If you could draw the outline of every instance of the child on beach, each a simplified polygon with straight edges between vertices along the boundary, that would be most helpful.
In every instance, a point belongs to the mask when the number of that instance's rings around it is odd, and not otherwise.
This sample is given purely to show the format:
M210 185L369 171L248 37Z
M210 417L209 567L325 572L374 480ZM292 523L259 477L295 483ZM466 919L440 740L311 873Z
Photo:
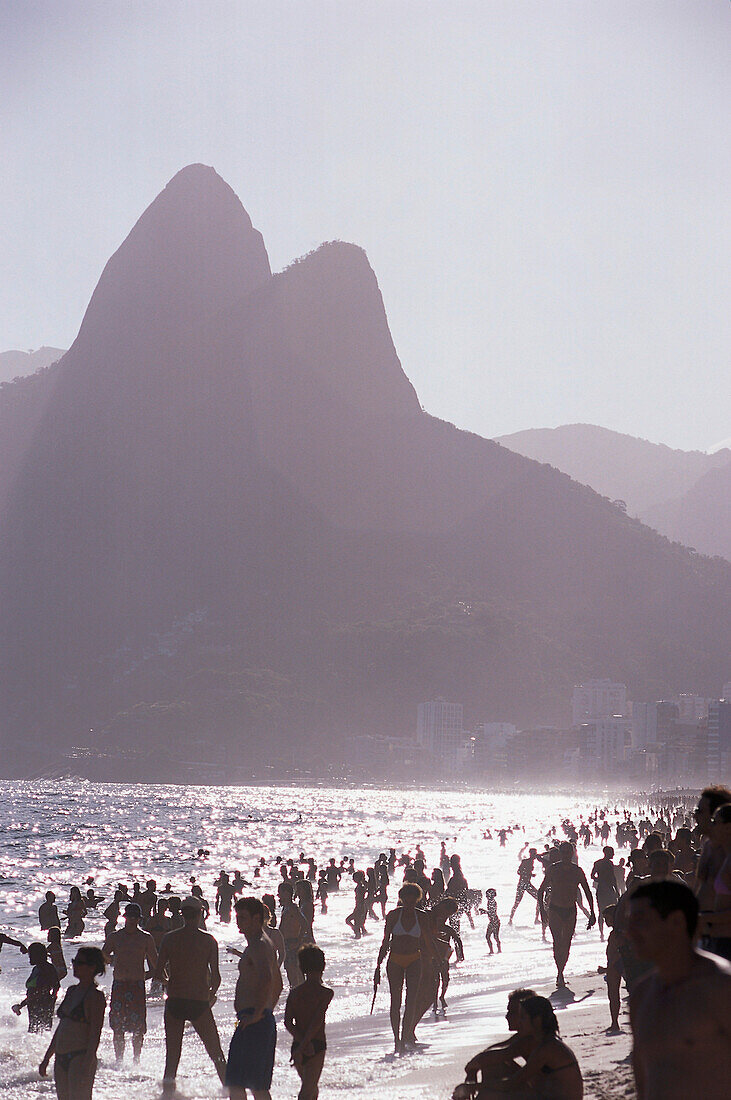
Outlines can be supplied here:
M20 1016L23 1006L28 1008L29 1032L39 1032L52 1029L54 1009L60 983L56 968L48 961L46 945L39 942L31 943L28 949L28 957L32 967L31 973L26 983L26 997L19 1003L12 1006L13 1013Z
M488 922L486 932L486 938L488 945L490 955L494 954L493 945L492 941L494 937L498 953L501 953L500 930L500 921L497 910L496 891L494 888L489 888L486 892L486 905L488 918Z
M323 985L322 980L325 967L325 956L321 949L310 944L301 948L298 953L298 965L304 977L304 982L290 991L286 1002L284 1024L293 1037L291 1059L302 1081L297 1100L317 1100L319 1089L319 1081L323 1068L326 1048L325 1017L334 994L333 990Z

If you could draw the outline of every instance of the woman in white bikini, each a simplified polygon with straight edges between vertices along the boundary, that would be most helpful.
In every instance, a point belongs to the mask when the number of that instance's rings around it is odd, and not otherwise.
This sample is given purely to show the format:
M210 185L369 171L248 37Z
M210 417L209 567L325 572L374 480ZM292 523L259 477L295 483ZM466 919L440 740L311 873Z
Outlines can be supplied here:
M380 981L380 966L388 955L386 970L391 996L390 1016L396 1053L401 1053L416 1042L414 1033L419 1003L419 988L424 972L431 974L431 960L438 955L432 931L430 915L417 907L423 897L421 888L416 883L405 883L398 894L399 906L386 915L384 934L378 958L374 979L376 986ZM404 987L406 991L403 1019L401 1015Z

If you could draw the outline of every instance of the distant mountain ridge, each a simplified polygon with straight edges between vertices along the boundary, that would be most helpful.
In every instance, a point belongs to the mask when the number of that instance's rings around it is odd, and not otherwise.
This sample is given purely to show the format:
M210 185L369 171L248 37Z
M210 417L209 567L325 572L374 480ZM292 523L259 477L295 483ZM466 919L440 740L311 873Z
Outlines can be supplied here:
M56 348L44 346L34 351L8 350L0 353L0 383L10 381L18 377L25 377L58 361L64 355L64 350Z
M730 569L672 546L566 475L424 413L396 353L375 274L358 246L334 241L272 276L263 242L234 193L210 167L188 166L154 201L106 266L75 341L58 366L20 451L0 514L0 643L4 657L0 691L0 719L21 756L33 744L97 743L175 752L205 742L238 759L320 751L327 760L347 759L350 737L362 732L412 733L417 703L438 693L461 700L475 721L493 716L562 722L572 683L591 674L617 676L642 698L691 686L710 695L728 672ZM0 393L0 449L4 408L19 385Z
M711 453L674 449L593 425L573 424L553 429L532 429L499 437L498 442L527 457L552 465L611 499L624 499L629 512L671 539L677 540L706 554L731 557L731 502L725 489L731 476L731 450L724 448Z

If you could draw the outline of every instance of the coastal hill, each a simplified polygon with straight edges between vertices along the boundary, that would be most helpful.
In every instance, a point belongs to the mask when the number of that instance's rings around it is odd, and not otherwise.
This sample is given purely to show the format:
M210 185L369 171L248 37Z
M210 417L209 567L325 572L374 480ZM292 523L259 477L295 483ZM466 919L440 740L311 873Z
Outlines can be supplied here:
M553 466L611 499L624 499L629 513L673 540L677 540L706 554L731 557L731 509L728 486L731 475L731 450L723 448L712 454L675 449L590 424L571 424L552 429L531 429L500 437L497 441L522 455Z
M12 350L0 352L0 384L20 377L24 377L50 366L63 356L65 350L51 347L44 346L34 351L28 351Z
M211 168L193 164L174 177L108 263L89 304L78 337L60 362L37 423L28 431L0 516L0 624L4 657L0 717L19 758L34 744L78 745L229 758L346 761L357 733L412 734L417 702L440 693L465 704L467 720L563 721L572 683L602 674L625 680L637 699L688 688L713 694L728 672L731 567L675 546L568 476L427 414L399 362L375 275L360 247L333 241L272 276L263 242L236 196Z

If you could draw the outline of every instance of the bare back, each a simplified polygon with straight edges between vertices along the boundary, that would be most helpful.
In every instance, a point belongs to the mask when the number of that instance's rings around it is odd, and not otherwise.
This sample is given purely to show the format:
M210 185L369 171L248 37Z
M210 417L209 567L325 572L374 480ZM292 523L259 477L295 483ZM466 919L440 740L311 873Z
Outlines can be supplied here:
M208 1001L220 983L217 943L213 936L194 926L187 925L167 933L163 938L160 951L160 965L167 964L169 973L168 996L203 1001Z

